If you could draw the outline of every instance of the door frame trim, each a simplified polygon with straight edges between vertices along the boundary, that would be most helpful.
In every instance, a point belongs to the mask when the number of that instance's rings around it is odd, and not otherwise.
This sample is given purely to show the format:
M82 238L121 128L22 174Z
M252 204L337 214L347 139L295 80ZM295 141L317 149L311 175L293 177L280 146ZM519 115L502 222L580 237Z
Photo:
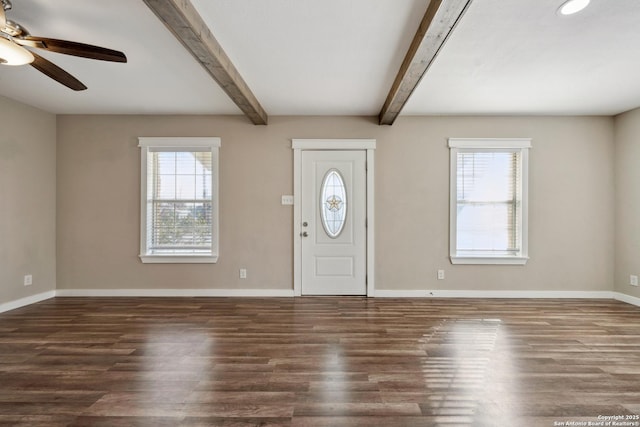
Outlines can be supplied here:
M374 188L374 178L375 174L374 153L376 146L376 139L292 139L292 148L294 152L294 186L293 190L294 202L293 229L293 266L294 296L302 296L302 270L301 241L300 237L301 227L302 157L302 152L306 150L327 150L331 151L348 150L366 150L366 163L365 167L366 179L366 219L367 223L366 234L366 278L367 296L372 298L375 294L375 272L374 265L375 255Z

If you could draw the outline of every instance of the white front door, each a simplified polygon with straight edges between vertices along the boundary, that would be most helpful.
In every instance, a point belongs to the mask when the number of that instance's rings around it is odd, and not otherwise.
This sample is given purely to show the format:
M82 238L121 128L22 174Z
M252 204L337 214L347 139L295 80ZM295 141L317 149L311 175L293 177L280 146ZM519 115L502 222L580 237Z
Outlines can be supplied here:
M348 150L322 151L306 150L302 152L301 213L301 291L303 295L366 295L367 248L366 215L367 205L366 150Z

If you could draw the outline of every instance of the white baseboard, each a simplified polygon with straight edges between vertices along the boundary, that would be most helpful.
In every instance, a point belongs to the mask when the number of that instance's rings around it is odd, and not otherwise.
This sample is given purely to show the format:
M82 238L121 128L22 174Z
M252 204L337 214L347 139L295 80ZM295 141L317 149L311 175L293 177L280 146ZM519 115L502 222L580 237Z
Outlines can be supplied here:
M59 289L55 291L50 291L0 304L0 313L2 313L55 297L196 297L294 297L294 291L290 289L112 289L101 289L97 290L81 289ZM547 298L604 299L614 299L640 307L640 298L617 292L599 291L494 291L436 290L432 291L424 290L377 290L374 296L378 298Z
M94 289L58 289L55 296L62 297L293 297L294 293L293 289Z
M5 303L0 304L0 313L2 313L22 307L46 300L52 298L56 297L56 291L49 291L47 292L41 293Z
M377 290L374 296L380 298L527 298L590 299L614 299L640 306L640 298L633 297L628 295L615 292L603 291L486 291L464 290ZM59 289L55 292L55 296L64 297L294 297L294 291L290 289L94 289Z
M640 298L625 294L617 292L614 292L613 298L617 300L625 302L640 307Z
M376 290L375 297L386 298L527 298L588 299L614 299L614 293L607 291L500 291L452 290Z
M433 297L433 295L429 295L429 291L423 290L375 290L374 297L379 298L422 298Z

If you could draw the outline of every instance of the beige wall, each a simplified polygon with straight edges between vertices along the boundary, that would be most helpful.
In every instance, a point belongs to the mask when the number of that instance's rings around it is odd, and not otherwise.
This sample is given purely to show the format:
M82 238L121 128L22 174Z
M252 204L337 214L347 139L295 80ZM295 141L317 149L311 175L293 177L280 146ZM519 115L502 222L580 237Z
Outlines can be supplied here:
M56 158L56 120L55 116L0 96L0 304L54 290L56 286L55 226ZM33 284L27 288L23 284L23 277L27 274L33 275Z
M58 289L151 289L155 288L292 289L292 208L280 204L280 196L293 193L291 138L376 138L376 270L377 290L528 290L611 291L614 272L614 181L613 118L599 117L402 117L392 126L378 126L372 117L271 117L269 126L253 126L241 117L169 116L58 116ZM525 266L452 266L448 260L448 137L533 137L530 165L530 262ZM223 139L220 153L221 253L216 265L152 265L139 262L139 161L138 136L218 136ZM436 269L446 269L446 281L436 280ZM237 269L248 268L248 278L240 281Z
M615 276L615 291L640 298L640 288L629 286L629 274L640 275L640 169L637 164L640 157L640 108L615 117L616 132L615 139L616 183L616 253Z
M402 119L393 131L381 138L378 152L377 189L377 239L378 282L381 288L419 289L538 290L585 291L610 290L613 273L613 177L613 121L609 118L542 118L434 117ZM526 266L453 266L448 262L449 174L447 137L533 137L530 160L529 261ZM446 281L435 280L437 268L446 269Z

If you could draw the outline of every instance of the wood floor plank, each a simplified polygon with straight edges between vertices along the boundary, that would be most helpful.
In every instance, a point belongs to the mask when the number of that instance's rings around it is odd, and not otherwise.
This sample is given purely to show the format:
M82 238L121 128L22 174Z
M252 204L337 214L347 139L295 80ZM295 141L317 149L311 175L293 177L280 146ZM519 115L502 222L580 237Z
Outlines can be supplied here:
M498 427L513 425L537 427L570 421L587 423L598 421L598 415L638 415L640 398L640 308L617 301L595 300L367 299L368 298L57 298L0 314L0 426L325 426L449 426Z
M179 425L179 427L253 427L287 427L291 426L291 418L245 418L237 417L233 418L217 417L186 417Z

